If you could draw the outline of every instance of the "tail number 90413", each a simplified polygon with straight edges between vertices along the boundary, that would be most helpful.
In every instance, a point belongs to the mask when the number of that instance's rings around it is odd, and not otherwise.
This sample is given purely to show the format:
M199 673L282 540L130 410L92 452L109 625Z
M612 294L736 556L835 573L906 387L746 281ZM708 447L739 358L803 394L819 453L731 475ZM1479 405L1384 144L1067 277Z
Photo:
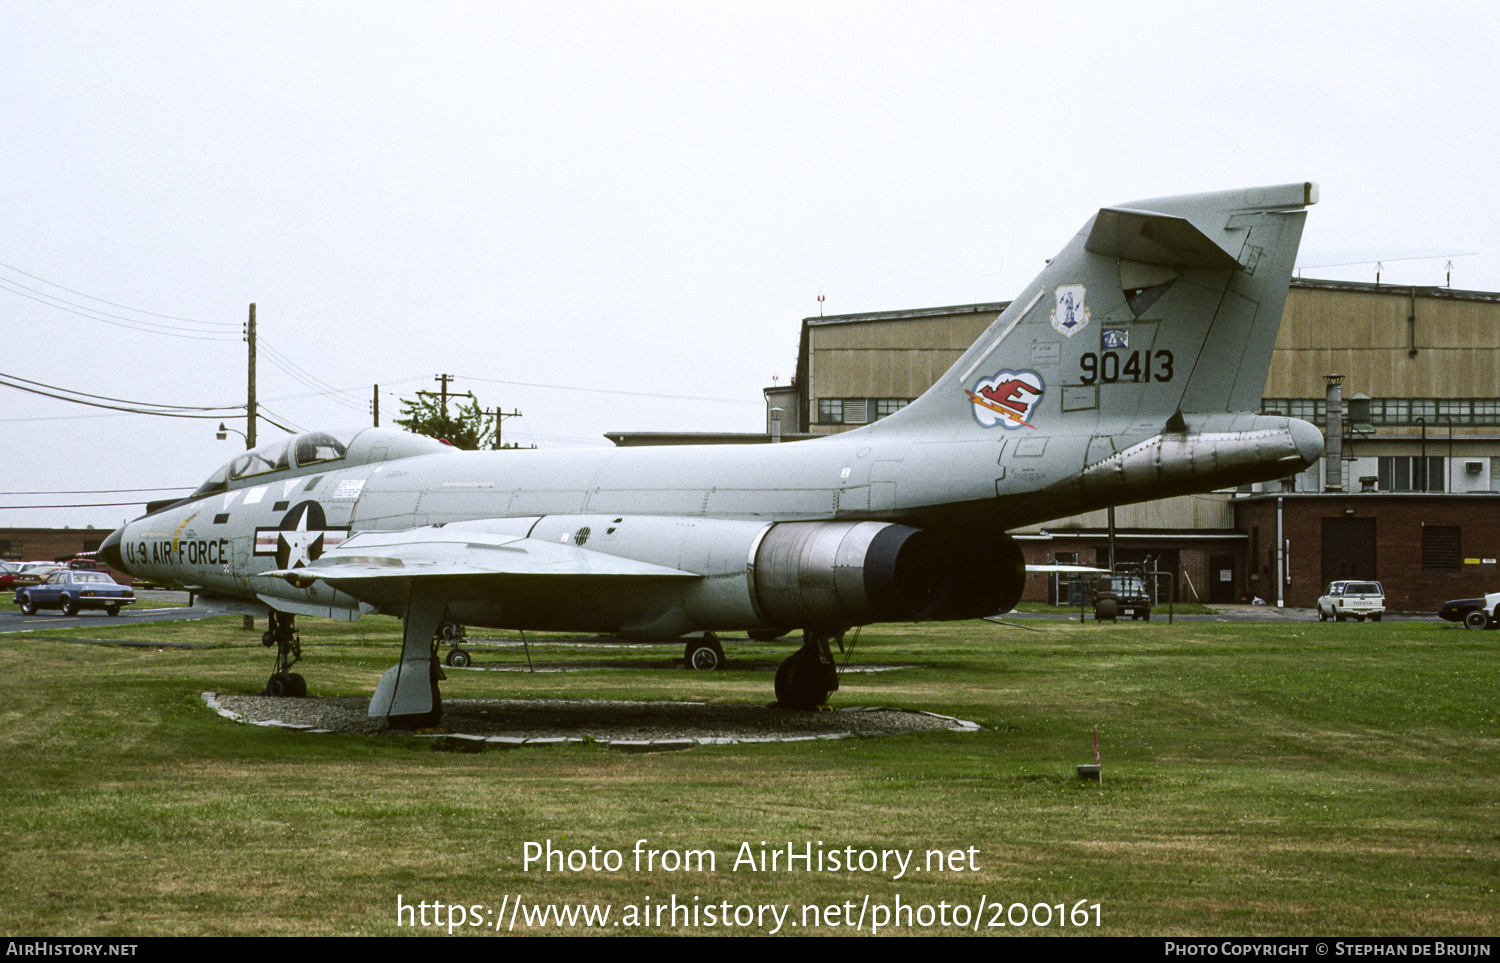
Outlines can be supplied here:
M1154 352L1146 351L1133 351L1127 354L1114 351L1106 351L1099 354L1087 352L1081 356L1081 383L1088 386L1097 383L1168 381L1174 379L1173 354L1165 349Z

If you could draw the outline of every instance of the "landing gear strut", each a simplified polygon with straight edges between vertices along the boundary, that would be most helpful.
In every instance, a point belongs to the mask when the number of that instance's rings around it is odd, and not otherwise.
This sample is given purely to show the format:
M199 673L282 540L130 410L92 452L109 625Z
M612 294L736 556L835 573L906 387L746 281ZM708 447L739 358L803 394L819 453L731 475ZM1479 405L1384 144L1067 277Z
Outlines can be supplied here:
M278 647L274 670L262 695L278 697L304 697L308 691L304 676L289 670L295 663L301 660L300 637L295 628L295 615L273 611L269 614L268 629L262 636L262 645Z
M435 645L445 642L451 643L452 647L444 660L448 666L458 668L468 667L473 660L470 651L462 647L462 643L467 640L466 626L449 621L445 617L439 628L435 641Z
M826 703L828 695L839 688L836 666L829 644L831 640L842 637L806 630L803 646L780 664L775 679L775 691L778 704L785 708L814 709Z
M436 642L445 612L448 588L444 585L428 586L412 585L403 619L403 645L401 662L383 675L370 702L368 716L372 718L384 718L391 728L416 729L436 726L441 717L441 699L438 683L442 675L436 655Z

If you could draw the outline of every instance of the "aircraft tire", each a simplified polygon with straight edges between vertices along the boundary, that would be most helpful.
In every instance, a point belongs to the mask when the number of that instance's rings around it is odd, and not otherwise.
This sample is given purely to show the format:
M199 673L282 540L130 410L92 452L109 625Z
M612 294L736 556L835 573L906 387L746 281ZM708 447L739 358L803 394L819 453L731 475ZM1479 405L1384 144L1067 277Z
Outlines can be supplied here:
M262 646L269 648L275 644L275 638L270 630L263 632L261 639Z
M471 663L471 654L466 650L455 647L449 651L445 659L447 666L458 668L468 667Z
M688 668L701 671L721 670L725 667L726 657L721 644L715 638L691 639L685 646L685 662Z
M288 696L299 698L305 697L307 693L307 683L304 677L298 673L288 673L287 678L289 686Z
M20 605L22 613L29 616L36 614L37 609L28 592L21 596Z
M1481 609L1474 609L1467 613L1464 618L1464 624L1467 629L1476 630L1486 629L1490 620L1487 614Z
M279 698L286 697L297 697L297 680L302 680L302 694L305 695L305 682L299 674L279 672L272 675L268 681L266 689L266 695Z
M1109 621L1113 622L1118 620L1118 606L1116 600L1109 598L1097 601L1095 611L1097 621Z
M804 650L800 650L784 660L778 668L775 680L775 691L778 704L785 708L812 710L826 703L830 691L826 679L826 668Z

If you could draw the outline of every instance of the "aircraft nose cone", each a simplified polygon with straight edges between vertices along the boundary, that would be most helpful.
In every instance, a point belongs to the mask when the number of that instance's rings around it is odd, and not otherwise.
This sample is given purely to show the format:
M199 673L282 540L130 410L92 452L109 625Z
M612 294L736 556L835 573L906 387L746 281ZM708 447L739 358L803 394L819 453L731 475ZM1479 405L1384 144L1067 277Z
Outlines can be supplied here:
M111 533L100 546L98 550L98 556L111 568L118 571L126 571L121 550L121 546L124 528L123 527Z
M1325 442L1322 432L1310 423L1295 419L1289 419L1289 429L1298 455L1305 465L1311 465L1325 454Z

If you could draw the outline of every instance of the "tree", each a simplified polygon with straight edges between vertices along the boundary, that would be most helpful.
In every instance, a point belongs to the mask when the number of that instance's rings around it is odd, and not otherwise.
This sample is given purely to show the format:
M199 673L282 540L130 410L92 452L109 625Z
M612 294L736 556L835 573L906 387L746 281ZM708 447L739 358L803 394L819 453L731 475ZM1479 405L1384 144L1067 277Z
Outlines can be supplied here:
M434 392L418 391L416 399L401 399L403 417L394 419L395 424L415 433L443 440L460 449L475 450L488 446L493 438L493 428L488 417L472 394L446 396L451 410L443 410L443 397Z

